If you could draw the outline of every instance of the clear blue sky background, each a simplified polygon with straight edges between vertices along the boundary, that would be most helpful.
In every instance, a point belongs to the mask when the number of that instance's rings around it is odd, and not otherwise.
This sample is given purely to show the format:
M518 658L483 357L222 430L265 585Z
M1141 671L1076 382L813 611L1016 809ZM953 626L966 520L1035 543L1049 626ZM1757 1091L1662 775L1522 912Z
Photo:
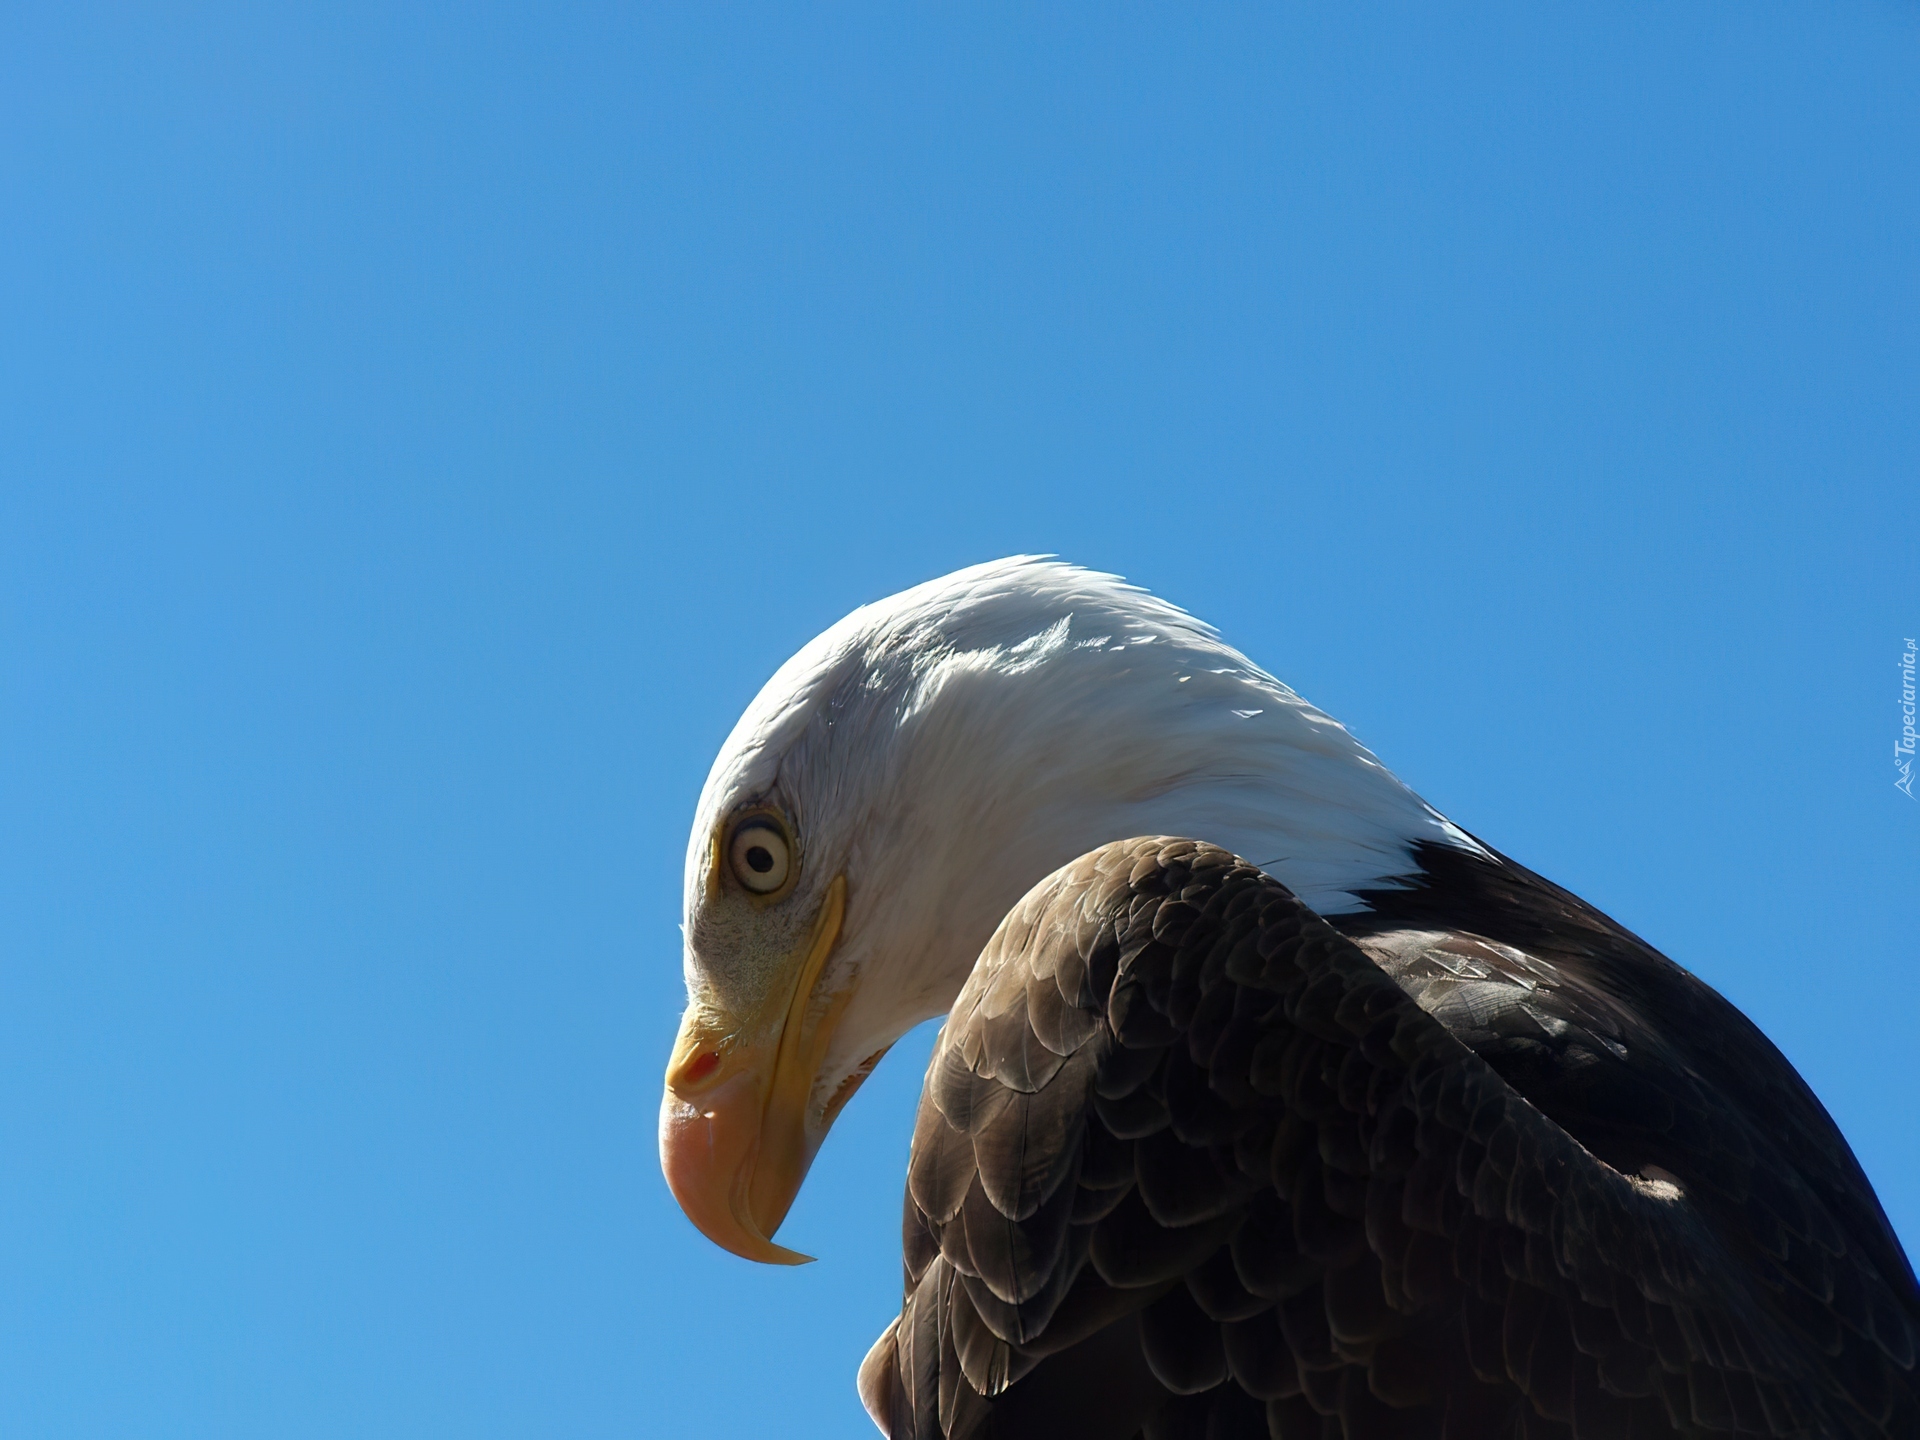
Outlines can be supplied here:
M1920 20L1909 4L1525 4L1462 6L14 6L0 23L0 1426L22 1437L858 1436L853 1367L896 1306L898 1198L927 1033L906 1042L845 1117L782 1237L824 1258L802 1272L760 1270L705 1245L672 1207L653 1154L658 1081L680 1002L677 902L686 829L705 768L740 708L785 655L854 605L971 561L1034 550L1121 572L1190 607L1351 727L1439 808L1663 946L1756 1017L1829 1104L1910 1245L1920 1241L1919 806L1893 790L1897 651L1920 619Z

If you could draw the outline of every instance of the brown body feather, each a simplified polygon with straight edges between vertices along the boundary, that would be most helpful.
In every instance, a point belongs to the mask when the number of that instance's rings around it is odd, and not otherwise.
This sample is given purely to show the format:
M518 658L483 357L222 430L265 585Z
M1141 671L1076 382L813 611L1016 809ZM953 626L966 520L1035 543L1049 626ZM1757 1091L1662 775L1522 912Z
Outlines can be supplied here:
M1095 850L1034 889L1000 927L954 1008L935 1050L916 1128L906 1206L904 1310L862 1367L861 1391L895 1440L1258 1438L1285 1440L1591 1440L1595 1437L1920 1437L1920 1291L1846 1142L1783 1057L1715 993L1574 898L1497 857L1374 896L1373 913L1325 921L1256 867L1203 843L1145 838Z

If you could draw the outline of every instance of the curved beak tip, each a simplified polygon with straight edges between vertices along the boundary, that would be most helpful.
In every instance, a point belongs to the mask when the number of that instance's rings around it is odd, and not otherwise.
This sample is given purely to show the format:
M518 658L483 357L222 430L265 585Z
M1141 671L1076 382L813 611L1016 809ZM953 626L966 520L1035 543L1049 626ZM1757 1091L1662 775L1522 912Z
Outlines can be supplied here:
M764 1230L753 1214L750 1191L759 1151L758 1098L752 1075L734 1077L691 1103L668 1089L663 1094L659 1131L662 1170L677 1203L703 1235L730 1252L761 1263L795 1265L809 1263L814 1258L773 1243Z

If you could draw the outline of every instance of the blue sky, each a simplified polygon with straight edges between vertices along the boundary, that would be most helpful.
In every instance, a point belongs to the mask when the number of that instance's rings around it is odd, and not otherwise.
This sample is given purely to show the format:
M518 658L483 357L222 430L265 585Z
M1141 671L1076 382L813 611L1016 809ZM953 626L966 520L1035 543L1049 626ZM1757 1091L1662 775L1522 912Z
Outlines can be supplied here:
M782 658L852 606L971 561L1034 550L1121 572L1190 608L1339 718L1440 809L1662 946L1745 1008L1798 1065L1845 1129L1909 1245L1920 1242L1920 967L1914 962L1920 806L1893 790L1898 653L1920 614L1920 16L1905 4L1142 6L16 6L0 27L0 1430L29 1437L859 1435L852 1370L897 1303L898 1196L927 1034L906 1041L842 1119L782 1237L823 1259L802 1271L761 1270L706 1246L671 1206L652 1148L659 1078L679 1009L678 884L694 796L733 718Z

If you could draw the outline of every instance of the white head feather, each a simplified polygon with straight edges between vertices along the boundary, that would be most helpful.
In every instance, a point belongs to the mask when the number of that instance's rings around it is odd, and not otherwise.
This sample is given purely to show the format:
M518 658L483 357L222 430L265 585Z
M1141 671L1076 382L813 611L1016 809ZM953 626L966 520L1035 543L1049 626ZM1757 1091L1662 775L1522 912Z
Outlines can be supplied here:
M1324 914L1360 908L1355 892L1409 873L1416 841L1475 844L1403 785L1343 728L1221 640L1212 628L1117 578L1038 558L1016 557L958 571L855 611L802 649L771 678L726 740L702 792L686 863L686 974L693 999L749 1014L773 981L763 967L799 944L832 878L847 876L845 929L829 963L833 988L855 987L814 1092L816 1113L844 1078L915 1023L947 1010L995 926L1028 888L1060 865L1108 841L1150 833L1209 840L1261 864ZM732 813L761 802L779 806L796 828L802 876L782 903L750 914L714 905L707 881L713 835Z

